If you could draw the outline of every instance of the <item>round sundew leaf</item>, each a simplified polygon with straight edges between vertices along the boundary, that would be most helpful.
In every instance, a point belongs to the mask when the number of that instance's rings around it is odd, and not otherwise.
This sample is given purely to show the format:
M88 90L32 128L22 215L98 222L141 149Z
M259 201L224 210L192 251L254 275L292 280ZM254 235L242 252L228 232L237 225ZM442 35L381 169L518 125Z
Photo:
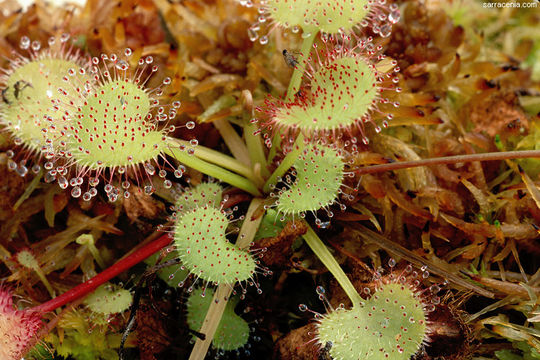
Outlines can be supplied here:
M27 250L23 250L16 254L17 260L18 262L25 267L30 269L37 270L40 268L39 264L37 260L33 254L29 251Z
M164 134L156 129L155 123L149 122L146 118L150 110L150 99L147 93L138 86L126 80L118 80L105 83L86 99L85 104L79 107L75 115L75 119L73 139L68 146L78 164L92 169L107 168L143 164L157 157L162 151L166 145L163 139Z
M304 14L309 11L310 5L308 0L267 0L265 7L272 20L284 27L302 27L305 32L308 27L309 31L314 30L311 25L304 22Z
M277 211L286 214L298 214L310 211L315 211L333 204L338 195L338 191L342 184L344 175L344 163L341 155L335 150L327 146L319 146L309 145L295 162L294 167L296 171L296 179L289 189L283 192L279 197L277 203Z
M202 207L208 205L212 207L219 207L221 202L223 189L218 183L202 183L192 188L186 189L178 198L175 203L175 206L177 210L183 213L188 212L198 207Z
M349 32L366 17L369 12L371 6L367 0L330 0L324 1L302 0L267 0L265 6L265 10L272 20L285 27L300 27L306 32L314 32L321 31L327 33L337 33L341 31Z
M311 82L311 100L306 103L292 103L277 110L274 116L274 121L278 126L299 129L306 133L314 133L322 131L331 131L351 127L363 117L367 115L378 95L379 91L375 68L360 57L342 57L321 66L313 75Z
M334 360L349 360L353 359L380 360L392 359L399 360L407 360L418 351L427 336L427 323L423 303L406 284L392 283L383 285L371 298L349 310L340 308L326 315L318 323L318 340L322 347L331 342L330 354Z
M318 1L308 9L312 12L308 16L313 24L317 24L320 31L330 34L334 34L340 31L349 32L353 31L354 27L362 21L369 13L371 5L368 0L328 0L324 1Z
M132 294L127 289L119 288L111 284L104 284L97 288L93 293L86 297L84 302L90 310L98 314L109 315L123 312L127 310L131 305L133 298Z
M0 109L0 121L13 134L14 138L19 139L26 146L33 150L39 150L46 145L45 139L53 141L52 148L57 149L60 132L67 122L64 118L66 109L53 110L53 102L59 98L59 88L65 87L64 77L70 69L78 69L79 65L71 61L46 57L42 59L31 61L15 69L6 82ZM81 84L89 79L84 75L75 74L76 80L70 79ZM42 132L45 128L47 133Z
M0 359L5 360L16 360L21 359L36 334L43 324L41 318L41 314L37 312L32 312L31 309L23 310L15 310L11 292L0 285Z
M241 348L247 344L249 337L249 327L248 323L234 312L235 307L238 302L238 298L234 296L227 304L219 324L216 330L212 343L214 348L226 351L235 350ZM193 291L187 302L187 322L190 328L195 331L199 331L202 325L212 301L214 293L214 289L206 289L205 297L201 297L203 290L199 288Z
M256 265L255 261L249 252L227 241L225 234L229 223L227 216L221 210L208 206L197 208L179 218L174 229L174 242L181 261L187 270L204 280L221 284L234 284L235 282L248 280L255 273Z

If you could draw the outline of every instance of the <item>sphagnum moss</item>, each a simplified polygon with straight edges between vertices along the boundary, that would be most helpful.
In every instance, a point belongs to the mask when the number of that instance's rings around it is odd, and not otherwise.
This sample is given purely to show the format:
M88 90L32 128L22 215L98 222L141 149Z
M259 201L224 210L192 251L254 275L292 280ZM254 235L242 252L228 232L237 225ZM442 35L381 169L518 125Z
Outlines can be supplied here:
M326 208L335 200L335 187L340 187L343 162L331 162L330 167L321 166L313 143L303 142L302 134L307 134L309 139L330 135L333 143L339 144L340 132L358 129L362 132L364 123L373 121L376 127L385 125L379 122L389 115L381 113L374 103L386 101L381 92L388 87L382 81L393 82L391 69L381 70L383 59L378 53L379 49L366 44L365 49L373 58L358 58L342 56L351 49L348 36L360 41L351 31L356 26L370 26L374 33L384 37L389 35L389 25L398 19L396 6L389 7L391 12L376 12L386 6L385 1L316 1L317 7L307 9L301 14L297 10L310 2L292 1L298 8L287 8L286 2L266 0L262 3L263 8L259 23L265 23L270 16L275 26L289 27L295 32L303 30L305 60L312 47L311 43L318 33L340 33L335 49L328 52L315 52L318 62L311 71L311 85L299 90L299 82L292 81L283 108L276 112L274 128L291 129L298 134L298 153L291 155L292 161L282 161L284 170L276 179L293 167L290 177L290 189L283 190L277 204L283 213L288 215ZM111 200L117 199L122 187L124 197L129 195L129 179L143 177L149 181L155 173L168 175L154 168L163 161L156 162L165 149L158 143L147 152L138 153L130 159L137 164L132 167L123 163L135 149L121 144L123 139L134 135L133 141L140 145L141 138L147 136L151 143L161 135L161 141L166 140L166 128L156 125L167 111L156 104L155 112L150 111L145 99L150 95L136 84L112 74L122 74L127 65L113 55L102 57L105 66L97 68L97 82L83 86L87 82L70 81L61 95L84 99L88 103L77 106L66 101L71 107L66 115L72 126L65 128L65 143L59 146L67 149L51 152L54 158L57 152L66 162L47 174L48 178L57 177L62 186L72 185L72 196L89 199L96 195L97 178L105 179L105 188ZM415 291L401 282L381 283L377 292L368 300L360 301L356 290L328 249L308 225L308 231L304 237L319 258L337 279L355 306L349 310L339 309L320 320L319 343L336 358L349 359L359 355L369 358L409 357L423 341L418 335L406 340L406 334L417 335L424 332L420 301ZM234 257L253 274L253 269L242 252L231 251L225 235L230 218L217 205L218 200L209 201L202 195L199 200L202 204L184 203L176 226L181 227L181 241L192 240L196 254L190 268L196 276L209 273L196 268L202 263L213 265L208 259L207 246L199 247L206 237L219 239L212 243L220 255ZM401 321L402 310L412 325L394 327L393 319L380 314L393 311ZM16 98L30 89L27 83L16 80L9 87ZM375 322L362 329L353 325L356 318L371 318ZM354 83L334 83L336 77L353 77L355 71L365 74L354 78ZM355 84L368 85L362 87L364 98L350 90ZM111 132L110 125L114 128L119 121L115 116L118 109L121 120L128 123ZM373 337L383 337L382 347L373 346ZM76 164L76 176L67 176L67 168ZM246 174L246 181L256 188L262 179L252 180ZM313 174L327 173L333 182L328 186L325 177L317 177ZM69 68L67 78L85 74ZM184 255L193 252L192 246L181 244ZM357 347L359 338L366 336L368 346ZM87 174L92 175L87 189L81 187ZM159 116L150 119L145 123L144 114L151 112ZM214 274L207 282L220 283L219 274ZM393 296L398 300L399 310L392 304L387 304ZM221 180L226 181L229 174L224 172L213 172L224 176ZM10 102L10 91L3 92L6 100ZM141 125L141 133L136 132L133 124ZM46 129L46 133L54 133L55 125ZM61 101L52 103L60 112ZM261 43L269 42L269 37L260 37ZM367 145L367 137L363 133L360 138ZM54 306L49 303L43 306L50 311ZM76 94L71 92L73 87L81 89ZM322 41L329 40L328 34L323 34ZM274 151L281 144L270 144ZM353 14L359 18L347 18L346 14ZM350 117L349 108L358 114ZM346 97L356 100L352 106ZM262 195L257 188L251 194ZM100 118L97 125L92 124L96 117ZM269 186L275 184L275 180L269 179ZM218 191L207 199L215 199ZM233 283L241 278L233 275ZM152 193L152 186L143 181ZM24 164L16 170L25 171ZM1 331L8 331L11 327L3 327ZM107 157L106 150L114 156ZM212 164L219 164L215 157ZM269 164L275 156L269 156ZM310 183L320 180L315 186ZM286 203L286 198L295 200ZM319 118L327 120L325 125ZM233 286L225 281L225 286ZM303 62L297 69L304 67Z
M12 292L0 286L0 345L0 355L7 360L20 360L38 340L37 335L44 325L42 318L48 312L53 311L71 302L84 297L109 280L155 253L170 243L170 238L165 235L143 246L86 282L82 283L59 296L39 305L21 310L14 309ZM123 307L119 305L126 306L126 294L121 290L122 300L114 305L118 310ZM104 309L103 305L97 308Z

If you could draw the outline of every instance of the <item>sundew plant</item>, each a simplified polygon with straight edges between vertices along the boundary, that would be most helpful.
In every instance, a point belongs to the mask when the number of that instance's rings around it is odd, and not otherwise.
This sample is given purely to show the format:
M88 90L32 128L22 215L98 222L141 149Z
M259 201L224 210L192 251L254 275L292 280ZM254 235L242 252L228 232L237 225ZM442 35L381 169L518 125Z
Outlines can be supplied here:
M539 148L540 85L529 68L539 41L530 29L538 25L538 17L517 10L505 12L511 31L475 6L470 9L498 24L499 30L522 34L501 41L488 25L479 34L453 4L381 0L302 0L114 1L90 0L83 6L58 7L40 2L21 12L0 1L1 100L0 213L0 275L0 354L3 359L182 359L227 358L368 360L426 358L532 358L540 352L537 339L539 274L536 257L540 233ZM525 322L509 315L514 309L525 315ZM482 346L487 337L494 346Z

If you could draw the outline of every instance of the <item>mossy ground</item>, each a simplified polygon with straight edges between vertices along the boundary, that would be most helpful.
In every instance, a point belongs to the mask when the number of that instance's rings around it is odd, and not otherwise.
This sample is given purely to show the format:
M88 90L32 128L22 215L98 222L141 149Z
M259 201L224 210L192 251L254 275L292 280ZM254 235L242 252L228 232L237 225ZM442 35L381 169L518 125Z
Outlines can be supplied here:
M364 269L385 264L393 248L387 244L365 241L351 224L362 224L408 250L398 268L414 256L421 256L426 263L437 264L445 270L425 283L444 281L445 274L467 274L495 296L495 300L450 282L441 292L443 303L429 317L440 331L432 335L430 345L417 358L466 358L510 360L537 356L536 330L524 319L537 317L538 276L539 232L532 224L540 224L540 212L513 160L433 166L344 178L346 186L359 189L344 213L334 208L335 217L318 235L335 250L336 257L358 289L372 286L372 274ZM395 25L392 35L381 42L385 55L398 61L401 93L395 95L400 107L381 103L381 111L395 114L390 126L379 135L369 132L370 146L361 147L349 161L356 166L492 151L538 149L540 88L538 69L538 9L485 9L480 2L431 2L429 7L411 0L399 2L403 19ZM94 54L120 52L129 46L137 56L151 52L162 76L149 79L153 89L165 75L173 78L167 96L182 101L174 137L197 140L203 146L227 153L227 147L215 125L230 121L238 133L244 121L240 90L249 89L261 104L267 92L278 97L285 92L292 70L283 60L282 48L297 49L302 40L300 34L284 35L276 28L267 46L251 42L247 31L257 14L255 9L243 8L234 0L187 0L183 2L92 0L77 12L40 3L20 13L11 1L0 1L0 53L3 64L23 33L44 43L61 27L75 38L74 46ZM112 264L152 235L157 225L165 223L174 199L166 189L158 189L153 197L137 192L129 199L112 204L100 195L87 202L72 198L55 184L40 184L30 191L31 177L23 179L8 171L6 151L14 145L6 132L0 133L0 276L17 289L16 294L37 304L48 300L50 295L34 274L18 266L11 256L24 247L31 249L50 282L61 293L99 272L90 254L74 242L79 233L93 233L105 263ZM252 341L249 358L311 359L321 351L313 343L313 315L297 311L300 302L323 314L324 306L315 293L315 286L324 285L334 308L348 300L312 252L296 238L297 230L287 225L278 235L265 239L275 276L260 279L262 294L250 289L241 305L258 341ZM135 331L128 337L126 354L129 359L188 358L191 336L181 311L185 288L171 288L157 278L145 283ZM126 328L127 316L118 316L104 328L103 342L110 348L90 349L113 357L109 349L119 347L119 334ZM74 349L81 350L78 330L88 331L90 324L59 323L56 334L64 329ZM240 214L246 213L248 194L228 188L228 203ZM136 281L145 268L141 265L113 280L136 292ZM203 174L189 168L179 183L186 187L206 180ZM538 186L539 161L520 162L528 176ZM480 311L509 295L511 299L504 307L494 306L487 314ZM193 130L181 126L200 117L206 119ZM223 95L232 101L223 107ZM468 324L461 320L473 316Z

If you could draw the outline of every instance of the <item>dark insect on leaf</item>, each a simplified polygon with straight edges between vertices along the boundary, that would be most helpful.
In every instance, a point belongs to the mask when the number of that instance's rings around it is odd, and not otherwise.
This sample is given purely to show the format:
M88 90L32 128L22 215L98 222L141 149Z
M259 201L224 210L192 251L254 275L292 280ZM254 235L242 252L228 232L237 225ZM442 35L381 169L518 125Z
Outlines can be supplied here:
M298 64L298 60L296 58L292 53L285 49L282 51L283 57L287 65L292 68L296 68Z
M23 90L27 87L33 87L30 83L23 80L18 80L20 81L15 82L14 87L14 95L16 99L18 99L22 90Z

